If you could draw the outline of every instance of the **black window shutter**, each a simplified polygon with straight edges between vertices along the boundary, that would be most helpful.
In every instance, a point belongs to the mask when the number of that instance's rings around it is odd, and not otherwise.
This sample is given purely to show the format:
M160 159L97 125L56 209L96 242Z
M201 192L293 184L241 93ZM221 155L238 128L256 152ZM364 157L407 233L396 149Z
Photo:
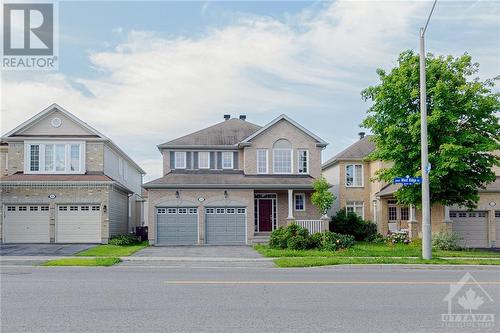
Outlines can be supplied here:
M233 159L233 167L234 169L238 169L239 167L238 152L234 152Z
M193 169L197 169L199 168L198 165L198 152L193 152Z
M175 169L175 153L174 151L170 151L170 169Z
M210 152L210 169L215 169L215 152Z

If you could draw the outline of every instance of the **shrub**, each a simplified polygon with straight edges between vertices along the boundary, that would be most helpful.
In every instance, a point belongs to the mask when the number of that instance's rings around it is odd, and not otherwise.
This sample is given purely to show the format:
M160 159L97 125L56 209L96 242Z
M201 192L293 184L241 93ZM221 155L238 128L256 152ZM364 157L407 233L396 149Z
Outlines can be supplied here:
M296 235L289 238L288 237L287 243L287 247L288 249L297 250L303 250L307 249L310 243L308 239L308 238L305 237L300 235Z
M336 215L332 217L329 227L330 231L341 234L354 236L356 241L360 241L369 240L377 235L377 227L374 223L364 220L356 214L351 212L348 212L344 209L339 211Z
M131 234L123 234L125 235L120 235L114 236L109 240L108 244L112 245L123 246L133 245L138 243L138 240L136 236Z
M409 244L410 242L410 241L406 233L391 233L387 238L388 242L392 243L393 244Z
M302 227L295 223L293 223L285 227L282 226L272 232L270 236L269 246L272 248L283 249L287 248L296 249L304 249L311 248L312 246L309 233L307 229Z
M316 247L321 250L330 251L335 251L339 249L343 249L351 247L355 244L355 238L351 235L345 235L339 234L332 232L325 232L312 234L311 238L317 245Z
M269 247L279 249L283 249L287 248L286 228L282 226L281 226L277 229L276 229L271 233L269 241Z
M458 243L462 238L458 235L456 233L448 232L440 232L438 233L433 235L432 243L432 247L435 249L440 250L446 250L450 251L461 250L462 248Z
M382 244L387 242L387 239L382 235L378 233L372 236L367 239L366 240L370 242L378 244Z

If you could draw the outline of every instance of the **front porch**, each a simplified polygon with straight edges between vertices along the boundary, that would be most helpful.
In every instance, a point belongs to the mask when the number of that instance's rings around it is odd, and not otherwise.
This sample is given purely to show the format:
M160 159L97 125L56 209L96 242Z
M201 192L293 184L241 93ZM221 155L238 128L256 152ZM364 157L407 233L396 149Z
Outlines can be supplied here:
M321 215L311 201L312 190L298 190L290 189L288 190L276 190L254 191L254 243L266 242L271 232L281 226L285 226L293 222L308 229L310 233L320 232L328 229L328 220L321 220Z

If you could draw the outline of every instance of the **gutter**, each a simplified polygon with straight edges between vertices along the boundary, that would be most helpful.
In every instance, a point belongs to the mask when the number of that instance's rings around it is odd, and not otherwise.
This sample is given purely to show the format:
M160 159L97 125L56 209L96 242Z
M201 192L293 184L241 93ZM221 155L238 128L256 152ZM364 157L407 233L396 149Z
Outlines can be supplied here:
M291 185L283 184L144 184L142 188L149 189L305 189L303 190L313 189L312 184L289 184Z

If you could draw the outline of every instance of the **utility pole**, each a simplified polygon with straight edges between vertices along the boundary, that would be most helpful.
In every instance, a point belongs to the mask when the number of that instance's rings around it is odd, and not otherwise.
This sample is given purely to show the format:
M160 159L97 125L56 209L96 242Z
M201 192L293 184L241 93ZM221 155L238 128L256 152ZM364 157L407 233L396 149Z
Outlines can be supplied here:
M425 33L436 4L437 0L435 0L424 27L420 29L420 101L421 123L421 154L422 190L422 255L423 259L432 259L432 235L430 211L430 198L429 177L430 167L428 159L427 111L427 106L426 101L427 97L426 92L426 71L425 48Z

